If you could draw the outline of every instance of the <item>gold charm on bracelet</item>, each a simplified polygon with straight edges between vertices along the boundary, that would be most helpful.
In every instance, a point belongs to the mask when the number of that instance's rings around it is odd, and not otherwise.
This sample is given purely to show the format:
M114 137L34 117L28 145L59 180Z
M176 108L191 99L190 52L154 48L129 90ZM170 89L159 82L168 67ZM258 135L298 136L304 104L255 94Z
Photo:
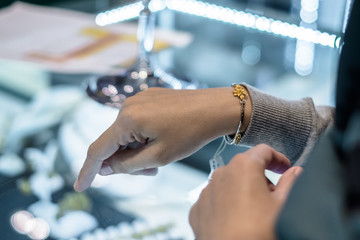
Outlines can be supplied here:
M242 137L241 133L238 133L236 136L235 140L235 144L238 144L240 141Z
M232 87L234 88L233 91L233 96L235 97L237 97L241 100L239 101L243 101L247 96L247 91L244 86L237 84L233 84Z

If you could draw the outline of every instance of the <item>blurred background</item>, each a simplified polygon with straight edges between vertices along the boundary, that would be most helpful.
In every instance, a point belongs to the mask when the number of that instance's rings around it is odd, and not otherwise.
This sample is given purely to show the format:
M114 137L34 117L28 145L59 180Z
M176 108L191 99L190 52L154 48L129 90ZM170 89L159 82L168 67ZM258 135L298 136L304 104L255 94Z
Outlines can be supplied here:
M217 139L187 159L161 169L160 174L156 178L123 176L111 178L98 178L93 188L83 194L73 193L71 186L84 159L88 145L115 119L118 110L98 103L88 97L86 93L90 78L126 69L133 64L138 55L137 30L139 3L134 1L106 0L36 0L20 1L1 0L0 5L0 195L1 208L0 215L6 219L0 228L6 239L193 239L187 220L187 213L193 201L193 189L205 182L209 171L208 160L212 157L221 141ZM152 1L151 9L156 28L153 61L165 71L195 84L193 88L229 86L233 83L245 82L275 96L290 99L312 97L317 105L334 105L335 85L342 31L348 0L212 0L204 1L184 0ZM246 149L241 147L227 147L222 155L226 163L233 155Z

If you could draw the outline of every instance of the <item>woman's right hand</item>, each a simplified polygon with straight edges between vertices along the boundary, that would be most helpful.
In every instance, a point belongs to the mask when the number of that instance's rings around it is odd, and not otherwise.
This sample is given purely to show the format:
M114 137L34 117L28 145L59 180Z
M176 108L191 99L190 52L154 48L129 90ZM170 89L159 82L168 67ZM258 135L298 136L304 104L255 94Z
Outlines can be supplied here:
M90 186L97 173L104 175L119 173L141 174L150 175L156 174L158 167L189 156L214 139L226 134L231 134L235 132L238 124L240 111L239 100L232 95L232 87L226 88L215 88L195 90L178 90L158 88L151 88L127 99L124 103L115 122L89 147L87 156L78 178L74 185L75 191L82 191ZM136 143L136 147L130 147Z

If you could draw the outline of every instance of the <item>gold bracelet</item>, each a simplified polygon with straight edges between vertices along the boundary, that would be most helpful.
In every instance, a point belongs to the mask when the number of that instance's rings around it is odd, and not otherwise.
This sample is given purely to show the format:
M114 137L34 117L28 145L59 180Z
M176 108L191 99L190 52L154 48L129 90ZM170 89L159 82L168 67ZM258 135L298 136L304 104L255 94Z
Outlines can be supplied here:
M244 114L245 106L245 102L248 96L248 92L246 88L242 85L238 84L233 84L232 87L234 88L233 91L233 96L239 98L241 107L240 119L239 124L237 128L236 132L233 138L232 139L229 135L225 135L224 138L226 143L230 145L237 144L239 143L242 137L242 132L241 134L240 129L244 121Z

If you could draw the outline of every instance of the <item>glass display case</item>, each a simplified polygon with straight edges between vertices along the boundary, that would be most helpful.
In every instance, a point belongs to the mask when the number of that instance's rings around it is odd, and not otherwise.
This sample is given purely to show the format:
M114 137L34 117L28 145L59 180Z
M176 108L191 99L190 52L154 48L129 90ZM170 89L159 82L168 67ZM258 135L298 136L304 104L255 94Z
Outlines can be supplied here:
M21 61L5 58L1 53L8 46L0 39L0 165L0 215L3 219L0 228L4 239L152 239L183 240L194 239L186 218L193 201L189 193L206 180L209 169L208 162L221 142L218 138L196 153L180 162L164 167L155 178L129 176L99 177L92 188L82 194L73 192L72 185L86 153L88 145L115 119L118 110L97 103L86 96L84 85L93 73L85 72L69 73L52 71L25 59ZM202 87L229 86L233 83L245 82L275 96L290 99L313 97L315 104L334 105L334 92L343 20L345 16L346 1L332 0L325 1L313 0L211 0L207 1L183 0L173 0L161 1L153 0L152 12L156 17L156 28L170 32L181 31L192 37L190 42L181 47L167 47L156 51L153 58L162 69L195 82L200 82ZM122 27L124 22L136 25L139 9L134 1L38 1L39 4L91 13L90 18L101 27ZM244 151L246 147L229 147L222 154L226 163L234 154ZM121 21L112 15L126 10L127 15ZM57 41L59 48L65 43ZM112 53L121 56L121 51Z

